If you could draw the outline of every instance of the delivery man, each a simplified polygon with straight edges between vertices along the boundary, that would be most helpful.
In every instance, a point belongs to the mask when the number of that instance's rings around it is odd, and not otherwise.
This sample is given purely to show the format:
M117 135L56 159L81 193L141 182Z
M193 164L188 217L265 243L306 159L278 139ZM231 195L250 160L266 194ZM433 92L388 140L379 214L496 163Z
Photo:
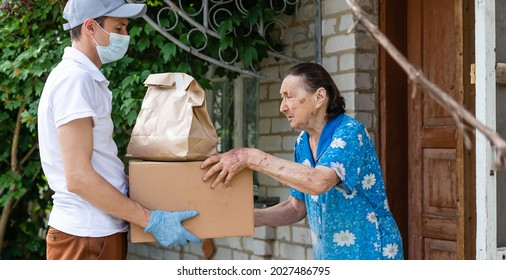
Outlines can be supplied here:
M53 199L54 205L50 214L47 238L47 259L126 259L128 222L135 224L150 232L162 246L186 245L190 242L200 243L200 239L196 238L181 225L182 221L198 215L197 211L170 212L148 209L128 198L128 183L122 162L117 155L117 147L112 137L113 123L111 118L112 94L108 88L109 82L99 70L102 65L122 58L127 51L129 40L127 29L128 19L142 16L147 10L146 4L128 4L121 0L69 0L62 14L67 23L63 27L71 33L71 47L65 48L62 60L50 74L43 90L38 110L38 129L41 163L49 185L54 192Z

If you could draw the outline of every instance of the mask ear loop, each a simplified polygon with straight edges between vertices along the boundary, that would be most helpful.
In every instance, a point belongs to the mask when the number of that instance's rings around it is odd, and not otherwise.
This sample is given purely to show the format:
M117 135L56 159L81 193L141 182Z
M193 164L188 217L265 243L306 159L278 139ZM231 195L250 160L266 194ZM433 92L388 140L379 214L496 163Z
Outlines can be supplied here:
M110 33L108 32L103 28L101 26L97 21L94 21L102 31L103 31L110 36ZM99 45L93 36L90 35L93 41L95 42L96 46L100 46Z

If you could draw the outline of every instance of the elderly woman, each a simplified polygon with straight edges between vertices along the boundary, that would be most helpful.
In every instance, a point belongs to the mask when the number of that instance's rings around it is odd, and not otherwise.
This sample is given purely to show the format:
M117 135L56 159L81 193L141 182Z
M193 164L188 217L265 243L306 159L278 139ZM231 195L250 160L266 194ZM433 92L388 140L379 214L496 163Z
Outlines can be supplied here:
M204 174L203 181L207 180L215 174L219 173L212 184L213 188L222 183L225 188L235 174L243 169L248 168L265 174L286 185L291 187L289 199L274 206L264 209L255 209L255 226L282 226L298 222L308 215L315 259L403 259L402 243L400 233L389 209L381 170L375 149L363 124L345 114L345 102L328 72L318 64L310 63L301 63L288 70L282 83L280 91L281 99L280 111L285 114L292 128L302 130L295 144L294 162L278 158L257 149L247 148L235 149L225 153L211 157L202 163L202 168L211 168Z

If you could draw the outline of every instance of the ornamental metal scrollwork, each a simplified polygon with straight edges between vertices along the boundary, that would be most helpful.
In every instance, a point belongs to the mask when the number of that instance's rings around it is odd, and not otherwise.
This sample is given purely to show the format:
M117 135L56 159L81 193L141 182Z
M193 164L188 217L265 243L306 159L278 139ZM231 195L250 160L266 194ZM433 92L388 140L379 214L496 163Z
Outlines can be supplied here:
M239 53L237 49L225 51L220 47L214 57L205 52L210 38L221 40L219 33L220 18L230 17L235 13L239 13L246 17L249 11L244 4L245 0L203 0L200 7L193 7L193 11L185 10L182 0L164 0L165 6L156 11L156 19L152 19L148 14L143 16L144 20L166 38L192 55L223 68L243 74L249 75L257 78L280 82L281 69L283 65L303 62L309 58L295 57L295 43L304 42L302 48L314 47L314 57L310 58L319 63L321 62L321 0L269 0L271 8L277 15L284 15L287 9L293 9L294 15L282 17L276 16L274 20L266 22L262 19L254 24L250 24L248 33L243 34L236 34L236 29L229 30L229 34L233 31L236 38L250 36L255 33L265 40L268 47L268 56L276 59L276 65L280 68L277 76L263 73L261 69L245 68L238 63ZM186 40L174 37L171 33L181 20L187 28L186 33ZM270 29L284 46L281 50L272 45L267 38ZM191 39L198 33L202 34L198 45ZM261 68L269 68L269 59L265 59ZM145 3L147 0L127 0L131 3ZM283 22L280 18L292 21L292 23ZM229 8L235 3L234 12ZM292 26L294 18L297 27ZM169 18L173 21L167 23ZM310 38L314 41L312 45ZM225 53L229 57L224 57Z

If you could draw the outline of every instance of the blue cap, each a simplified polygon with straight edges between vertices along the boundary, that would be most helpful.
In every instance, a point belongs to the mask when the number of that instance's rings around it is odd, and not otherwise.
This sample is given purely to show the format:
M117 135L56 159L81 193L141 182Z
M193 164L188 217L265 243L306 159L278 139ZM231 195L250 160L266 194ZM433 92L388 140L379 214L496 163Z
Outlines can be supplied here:
M144 15L147 9L146 4L135 4L127 3L123 0L69 0L66 5L63 12L63 18L69 22L63 25L64 30L69 30L84 23L85 20L89 18L95 19L104 16L110 17L131 18L136 18Z

